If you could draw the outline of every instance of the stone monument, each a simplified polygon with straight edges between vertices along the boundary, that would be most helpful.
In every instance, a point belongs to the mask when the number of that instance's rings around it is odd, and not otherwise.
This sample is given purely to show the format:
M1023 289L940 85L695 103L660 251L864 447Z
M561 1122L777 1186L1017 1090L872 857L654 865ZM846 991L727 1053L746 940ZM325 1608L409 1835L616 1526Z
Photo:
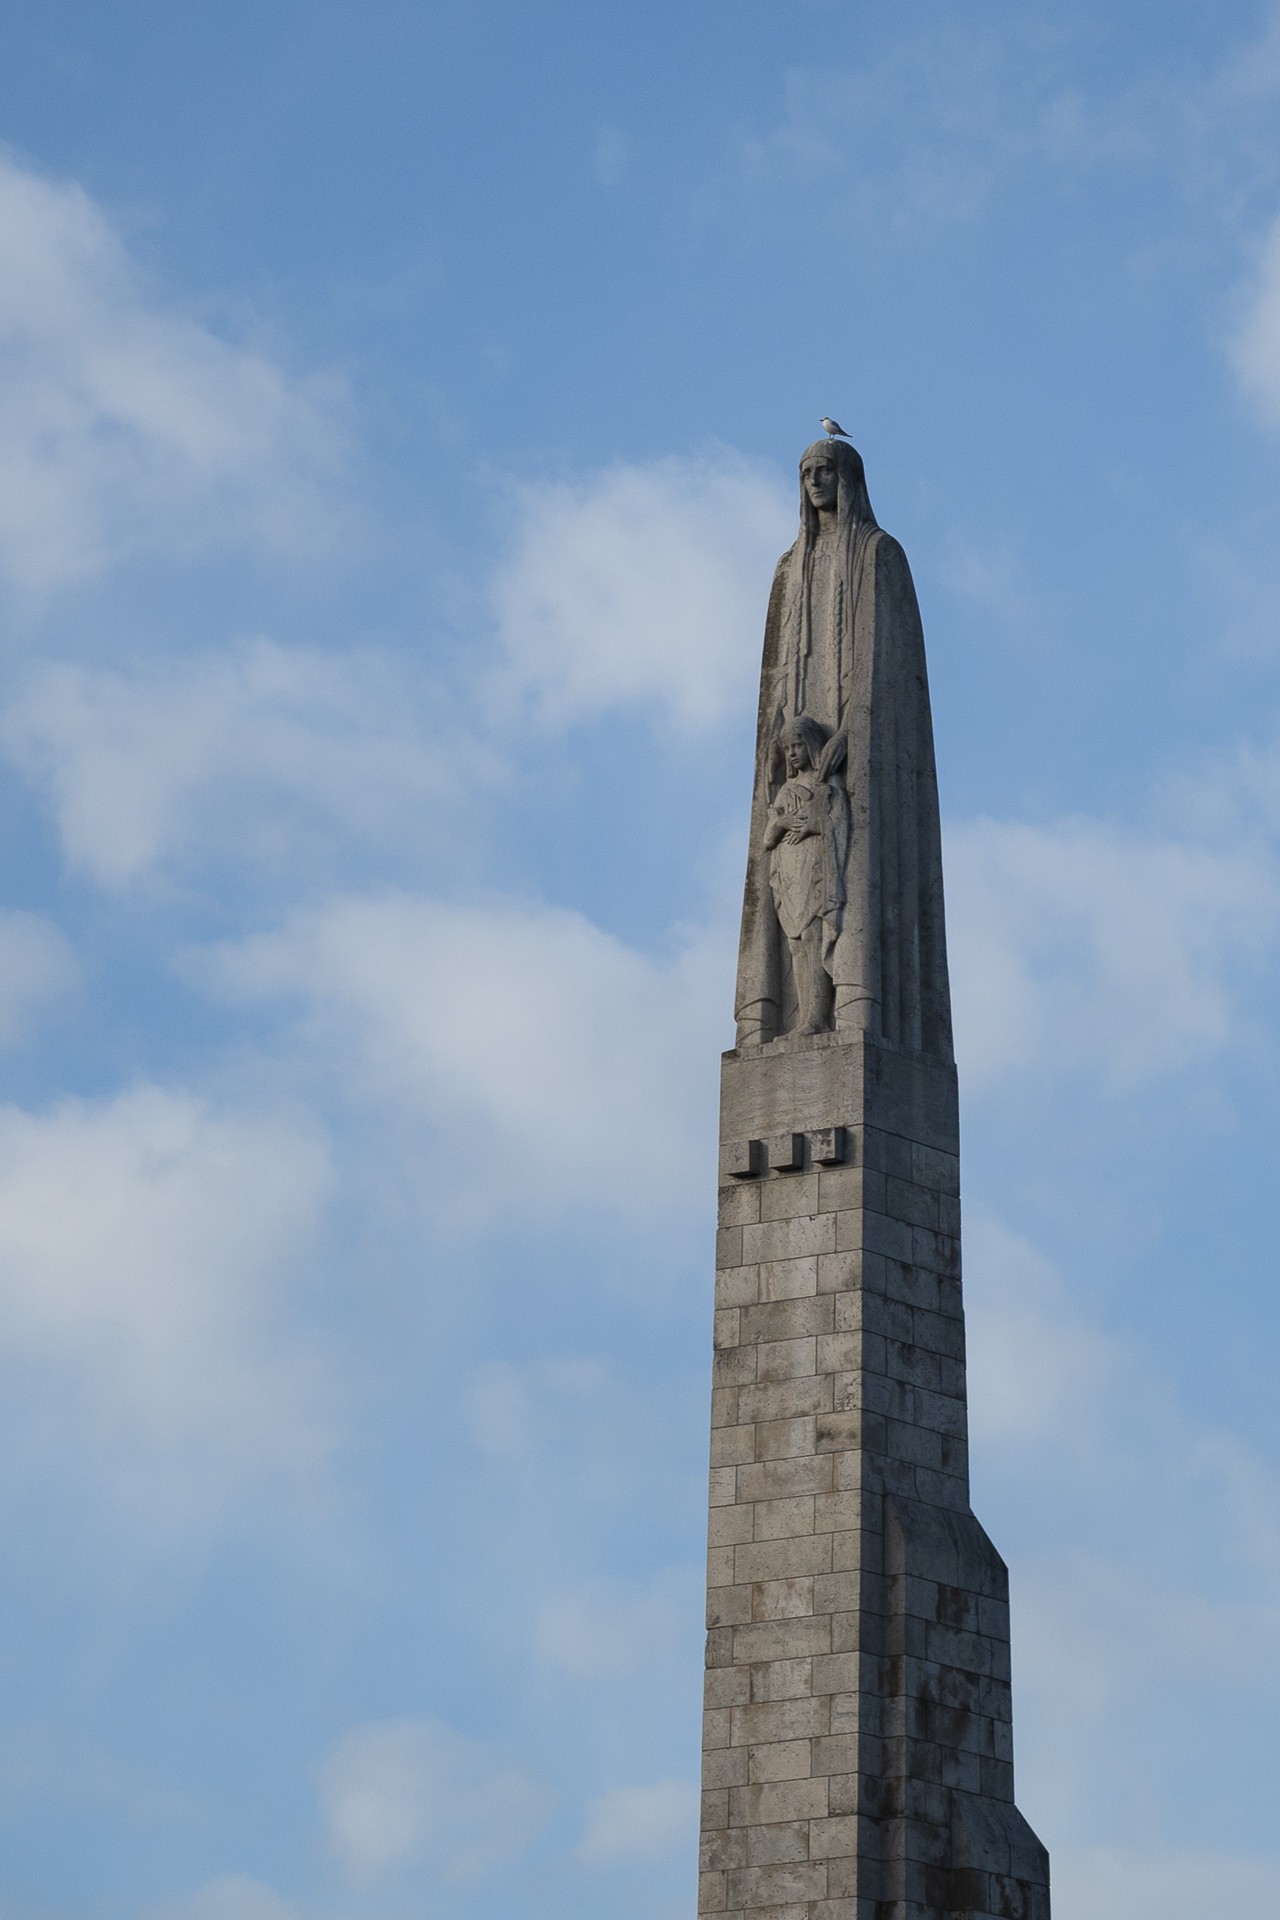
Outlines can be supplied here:
M800 534L777 568L766 624L749 851L736 996L737 1047L723 1057L710 1520L700 1914L769 1920L1049 1920L1048 1855L1013 1803L1007 1569L969 1507L960 1259L957 1086L952 1051L935 763L921 624L907 558L872 517L861 458L849 443L828 438L802 456Z

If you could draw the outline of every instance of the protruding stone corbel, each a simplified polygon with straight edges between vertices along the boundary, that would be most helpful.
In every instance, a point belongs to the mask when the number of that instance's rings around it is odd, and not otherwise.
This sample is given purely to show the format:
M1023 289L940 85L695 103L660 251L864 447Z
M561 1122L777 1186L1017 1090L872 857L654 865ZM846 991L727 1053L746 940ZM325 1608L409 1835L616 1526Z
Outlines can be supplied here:
M805 1135L801 1132L787 1132L770 1137L768 1144L768 1162L771 1170L782 1173L797 1173L803 1171L805 1163Z
M723 1175L728 1178L742 1180L759 1177L765 1170L764 1142L757 1140L749 1140L744 1142L726 1143L722 1149L721 1162Z

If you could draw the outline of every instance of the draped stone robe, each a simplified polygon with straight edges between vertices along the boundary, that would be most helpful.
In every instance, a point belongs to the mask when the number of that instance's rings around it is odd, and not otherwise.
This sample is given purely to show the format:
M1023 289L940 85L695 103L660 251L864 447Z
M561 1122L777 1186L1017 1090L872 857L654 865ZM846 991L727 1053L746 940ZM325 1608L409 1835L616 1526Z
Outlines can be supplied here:
M802 490L802 532L777 567L766 624L758 724L754 793L736 999L739 1045L760 1044L787 1032L795 1022L796 997L790 957L773 902L764 832L769 807L786 776L777 742L785 722L807 712L841 742L851 821L841 925L831 956L836 1026L949 1061L952 1054L936 774L922 629L910 568L900 545L873 520L859 454L842 441L813 447L836 464L840 482L836 513L824 527Z

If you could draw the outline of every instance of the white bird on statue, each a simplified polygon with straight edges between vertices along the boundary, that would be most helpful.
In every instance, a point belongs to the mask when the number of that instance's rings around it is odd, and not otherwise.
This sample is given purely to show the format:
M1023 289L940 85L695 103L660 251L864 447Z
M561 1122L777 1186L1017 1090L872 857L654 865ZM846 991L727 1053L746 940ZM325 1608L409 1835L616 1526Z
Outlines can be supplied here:
M848 439L849 435L836 421L824 415L820 422L822 429L827 436Z

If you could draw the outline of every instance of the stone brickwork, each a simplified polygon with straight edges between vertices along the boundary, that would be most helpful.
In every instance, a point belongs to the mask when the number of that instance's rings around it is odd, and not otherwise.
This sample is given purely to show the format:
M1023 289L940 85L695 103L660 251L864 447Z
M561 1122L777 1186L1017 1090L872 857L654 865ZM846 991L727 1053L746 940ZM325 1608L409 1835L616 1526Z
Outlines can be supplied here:
M767 1920L1048 1920L1048 1857L1014 1806L1006 1568L969 1509L955 1069L859 1035L792 1036L725 1056L716 1295L700 1913Z

